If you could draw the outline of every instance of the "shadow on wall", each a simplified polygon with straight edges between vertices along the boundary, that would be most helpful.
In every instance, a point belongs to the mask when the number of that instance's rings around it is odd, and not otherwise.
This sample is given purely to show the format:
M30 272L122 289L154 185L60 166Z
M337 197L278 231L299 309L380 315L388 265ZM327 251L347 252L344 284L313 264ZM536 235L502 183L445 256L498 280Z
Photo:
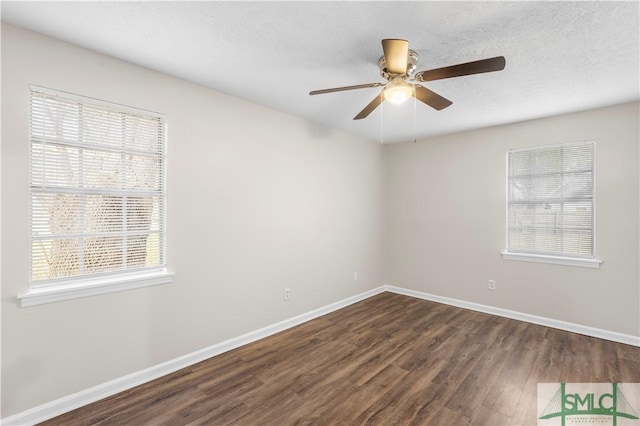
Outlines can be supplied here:
M333 130L327 127L310 121L306 121L306 126L307 134L313 139L325 139L330 137L336 133Z

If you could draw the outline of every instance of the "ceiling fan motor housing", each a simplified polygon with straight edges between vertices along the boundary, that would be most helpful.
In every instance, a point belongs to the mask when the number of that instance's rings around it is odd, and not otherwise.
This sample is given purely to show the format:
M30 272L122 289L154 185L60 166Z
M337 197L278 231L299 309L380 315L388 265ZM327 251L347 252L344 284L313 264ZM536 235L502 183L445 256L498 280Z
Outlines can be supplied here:
M418 53L416 51L409 49L408 52L408 58L406 76L409 76L415 71L419 57ZM378 61L378 66L382 77L388 80L396 76L395 74L388 72L386 65L386 61L384 56L381 56Z

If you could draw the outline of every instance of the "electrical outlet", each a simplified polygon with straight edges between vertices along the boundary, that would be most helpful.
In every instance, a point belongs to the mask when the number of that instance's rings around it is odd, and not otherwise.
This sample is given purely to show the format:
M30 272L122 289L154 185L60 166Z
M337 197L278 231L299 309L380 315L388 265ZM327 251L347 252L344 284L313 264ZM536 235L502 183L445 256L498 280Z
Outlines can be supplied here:
M353 271L353 280L356 280L356 282L359 278L359 274L356 270L354 273Z
M491 290L496 290L496 281L494 280L488 280L488 289Z
M283 297L284 301L289 301L291 298L291 289L289 288L285 288L283 293Z

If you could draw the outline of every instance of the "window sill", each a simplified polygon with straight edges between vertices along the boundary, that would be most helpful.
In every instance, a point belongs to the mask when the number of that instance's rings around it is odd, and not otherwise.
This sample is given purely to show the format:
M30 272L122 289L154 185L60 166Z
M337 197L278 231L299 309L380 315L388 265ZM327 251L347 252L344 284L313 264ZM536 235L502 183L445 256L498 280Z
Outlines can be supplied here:
M590 259L566 257L546 255L527 254L502 251L502 259L523 261L571 266L591 268L599 269L602 261L597 259Z
M173 279L174 273L165 270L151 272L128 274L116 277L99 278L79 280L72 280L49 286L31 289L26 293L18 296L22 307L32 306L97 295L138 288L170 283Z

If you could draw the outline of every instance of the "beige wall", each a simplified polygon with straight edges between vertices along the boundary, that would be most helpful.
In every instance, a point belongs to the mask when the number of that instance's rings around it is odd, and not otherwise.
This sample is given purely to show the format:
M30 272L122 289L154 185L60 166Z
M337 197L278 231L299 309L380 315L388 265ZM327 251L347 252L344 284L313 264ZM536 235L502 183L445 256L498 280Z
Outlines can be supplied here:
M388 209L388 284L433 294L636 336L640 335L639 234L639 104L631 103L601 109L461 133L408 144L386 146ZM592 139L596 142L596 256L604 262L599 270L501 259L500 252L505 248L506 182L506 154L509 149ZM487 290L488 279L496 279L497 291Z
M350 136L186 82L4 24L2 34L2 418L33 407L352 296L384 284L383 235L385 226L382 146ZM26 308L18 307L16 296L28 288L28 103L29 83L164 113L168 123L168 264L177 276L172 284ZM292 288L292 301L283 302L283 288ZM353 281L353 271L359 271L359 280Z

